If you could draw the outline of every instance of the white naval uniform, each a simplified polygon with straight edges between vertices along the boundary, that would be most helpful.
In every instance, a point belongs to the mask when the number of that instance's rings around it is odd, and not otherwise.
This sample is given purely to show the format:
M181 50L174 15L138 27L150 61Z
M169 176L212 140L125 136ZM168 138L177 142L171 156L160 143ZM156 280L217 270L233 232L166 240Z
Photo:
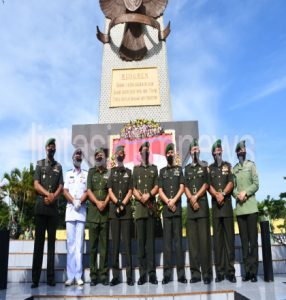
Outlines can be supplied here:
M72 203L68 202L66 208L66 212L65 216L67 237L67 280L77 280L81 279L83 270L82 265L83 252L84 234L85 225L86 217L86 205L87 204L83 203L78 211L76 211ZM81 169L79 172L74 168L66 172L64 185L64 189L67 189L73 198L79 200L84 192L87 190L87 171Z

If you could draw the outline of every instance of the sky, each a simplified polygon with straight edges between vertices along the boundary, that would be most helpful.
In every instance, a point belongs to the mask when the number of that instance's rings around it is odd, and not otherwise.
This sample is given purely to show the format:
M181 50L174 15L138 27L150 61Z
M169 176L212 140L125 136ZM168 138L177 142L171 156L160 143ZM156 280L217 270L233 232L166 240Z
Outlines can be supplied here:
M237 142L241 139L246 139L249 159L255 161L260 179L260 188L257 194L257 200L264 200L268 194L276 199L281 192L286 192L286 182L283 178L286 174L285 138L286 122L285 114L286 110L286 0L215 0L170 0L164 16L165 23L170 20L172 32L167 41L168 64L171 94L174 121L198 120L201 144L202 159L212 162L210 151L211 144L218 138L222 138L224 150L224 159L229 161L234 165L237 161L234 150ZM89 124L98 123L101 69L103 47L96 37L96 25L104 29L104 17L97 0L59 0L55 1L33 0L6 0L0 4L0 139L2 143L0 154L0 179L14 168L29 167L30 161L34 163L45 155L44 144L48 137L56 137L58 141L56 159L62 163L64 170L71 168L71 129L73 124Z

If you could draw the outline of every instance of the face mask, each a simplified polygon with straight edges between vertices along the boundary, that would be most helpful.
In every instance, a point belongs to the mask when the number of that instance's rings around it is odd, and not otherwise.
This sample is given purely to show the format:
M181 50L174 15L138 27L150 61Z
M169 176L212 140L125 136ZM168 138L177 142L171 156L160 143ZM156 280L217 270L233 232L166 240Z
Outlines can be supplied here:
M56 150L54 149L48 149L47 151L47 155L49 159L53 159L54 155Z
M200 152L195 152L192 154L191 155L194 162L198 162L199 160Z
M103 157L99 157L95 159L95 165L96 167L100 167L104 165L105 163L105 159Z
M242 165L245 160L246 156L246 152L241 152L237 154L238 159L240 164Z
M167 156L167 160L168 164L172 166L173 164L174 158L171 154L170 156Z
M117 156L117 161L121 163L124 161L125 155L119 155L121 156Z
M143 152L142 152L141 156L144 163L147 164L149 163L149 154L150 156L149 151L145 151Z
M73 163L76 168L80 168L82 161L81 159L77 160L75 159L74 158Z
M215 153L214 158L218 166L220 167L222 163L222 157L221 152L220 154L216 154Z

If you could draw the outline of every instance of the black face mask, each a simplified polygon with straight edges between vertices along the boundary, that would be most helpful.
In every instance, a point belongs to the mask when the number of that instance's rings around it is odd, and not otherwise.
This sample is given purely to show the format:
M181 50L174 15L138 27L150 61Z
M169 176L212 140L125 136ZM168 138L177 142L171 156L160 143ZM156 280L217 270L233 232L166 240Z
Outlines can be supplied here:
M101 167L105 165L105 158L103 157L97 157L95 160L95 166L97 167Z
M50 160L53 159L54 155L56 151L55 149L48 149L47 151L47 155Z
M117 161L121 163L124 161L125 157L125 155L120 155L118 156L117 157Z
M240 164L242 165L246 158L246 152L241 152L237 154L238 159Z
M168 155L170 156L167 156L167 161L170 166L174 165L173 164L174 158L172 155Z
M216 154L214 155L214 159L219 167L221 166L222 162L222 154L220 153L221 154Z
M142 152L141 156L144 163L147 164L149 163L149 158L150 154L149 151L145 151L143 152Z
M191 155L194 162L198 162L199 160L200 152L195 152L192 154Z

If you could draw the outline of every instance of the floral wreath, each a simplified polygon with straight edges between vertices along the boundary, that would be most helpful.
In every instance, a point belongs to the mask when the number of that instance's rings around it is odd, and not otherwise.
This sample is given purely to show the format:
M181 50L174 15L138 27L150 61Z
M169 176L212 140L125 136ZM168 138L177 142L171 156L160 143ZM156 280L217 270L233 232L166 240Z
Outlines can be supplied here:
M125 139L131 140L149 138L157 136L164 134L164 131L160 124L152 120L140 119L138 119L134 121L131 121L123 127L123 128L120 133L120 138Z

